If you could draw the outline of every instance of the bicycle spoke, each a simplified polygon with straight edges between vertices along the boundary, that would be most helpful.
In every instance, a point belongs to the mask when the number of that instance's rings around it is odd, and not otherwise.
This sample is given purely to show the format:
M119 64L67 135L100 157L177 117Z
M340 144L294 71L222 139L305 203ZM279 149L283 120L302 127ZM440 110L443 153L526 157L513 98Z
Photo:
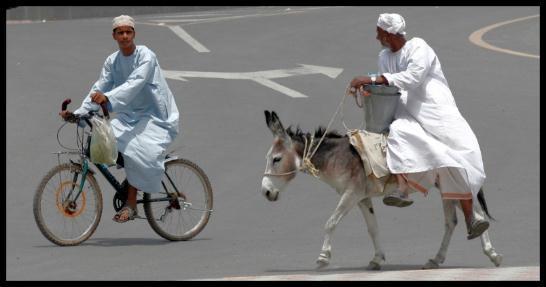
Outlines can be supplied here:
M170 240L186 240L191 238L201 231L204 227L208 220L212 206L212 193L210 189L210 184L207 177L195 164L183 159L177 159L167 163L166 168L166 175L163 176L163 183L162 188L167 190L160 193L144 195L150 200L168 197L166 193L172 194L181 193L177 197L177 205L170 201L150 201L144 203L144 209L149 222L152 228L160 235Z
M34 208L35 216L39 228L46 238L59 245L73 245L78 244L90 236L94 231L100 219L100 214L102 211L102 197L94 179L91 180L92 175L88 175L81 193L79 189L82 177L78 176L77 181L74 183L74 166L71 164L62 164L51 170L45 177L38 189L37 197L35 197ZM72 202L73 198L79 193L77 200ZM66 197L71 193L71 198Z

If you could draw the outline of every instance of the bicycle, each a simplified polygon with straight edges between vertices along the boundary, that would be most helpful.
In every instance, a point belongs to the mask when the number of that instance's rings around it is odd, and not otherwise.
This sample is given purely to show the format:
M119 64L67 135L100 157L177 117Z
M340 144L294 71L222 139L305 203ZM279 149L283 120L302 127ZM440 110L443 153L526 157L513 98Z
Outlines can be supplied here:
M68 122L63 123L57 134L57 139L60 146L69 150L52 153L57 154L58 164L49 171L40 182L34 195L33 210L36 223L40 231L49 241L61 246L72 246L80 244L90 238L100 223L103 206L101 189L95 177L95 171L89 167L92 124L90 118L101 115L93 111L85 115L75 116L72 122L76 123L77 149L69 149L63 146L59 139L59 132ZM192 238L202 231L209 220L212 212L213 197L211 185L207 176L199 166L187 159L168 154L165 161L165 172L161 182L162 190L155 193L146 193L138 192L137 204L142 204L148 223L157 234L170 241L184 241ZM108 169L109 165L92 163L106 179L116 191L113 197L113 206L116 212L122 208L127 198L127 178L121 184ZM79 160L61 163L60 155L77 155ZM119 153L117 167L123 169L123 159ZM62 111L66 109L71 100L67 98L62 104ZM109 118L109 114L105 106L102 106L103 117ZM80 138L79 132L81 127L83 132ZM58 220L61 224L55 224L53 220ZM136 218L145 219L139 216Z

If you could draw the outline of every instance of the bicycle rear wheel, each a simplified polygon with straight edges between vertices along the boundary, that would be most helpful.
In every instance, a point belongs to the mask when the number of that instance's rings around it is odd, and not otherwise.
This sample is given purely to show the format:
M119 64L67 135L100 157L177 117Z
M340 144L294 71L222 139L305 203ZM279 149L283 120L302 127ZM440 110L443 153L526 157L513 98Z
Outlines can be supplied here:
M162 179L162 190L157 193L144 193L144 200L143 207L148 221L153 230L165 239L173 241L189 240L201 232L209 220L212 209L213 199L211 185L207 176L199 166L189 160L183 159L177 159L165 163L165 174ZM176 193L176 188L180 194L176 199L164 201L152 201L155 200L168 198L172 194Z
M97 227L101 217L103 204L101 191L93 175L89 172L86 177L85 183L82 192L76 200L73 199L79 190L82 178L81 174L82 170L81 166L76 164L66 163L57 166L50 170L42 180L35 193L33 204L33 210L36 223L40 231L47 239L56 244L62 246L68 246L77 245L86 240L93 234ZM75 182L74 181L74 173L79 173ZM73 190L69 199L68 194Z

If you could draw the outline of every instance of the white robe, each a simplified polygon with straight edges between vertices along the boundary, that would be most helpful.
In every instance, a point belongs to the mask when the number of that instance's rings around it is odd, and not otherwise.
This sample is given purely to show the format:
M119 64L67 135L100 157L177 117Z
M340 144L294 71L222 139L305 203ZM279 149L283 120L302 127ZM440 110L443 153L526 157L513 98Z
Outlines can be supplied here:
M392 173L412 173L426 171L441 167L455 167L462 171L463 177L467 178L467 182L470 190L457 192L472 192L474 198L484 182L485 176L480 148L476 137L472 130L457 108L455 101L442 71L439 59L433 50L422 38L412 38L398 51L394 53L387 49L381 50L378 62L380 73L388 80L389 84L399 87L402 91L395 117L395 121L391 124L389 135L387 139L387 165Z
M126 57L119 51L112 54L106 59L98 81L93 85L89 94L84 100L80 108L73 112L77 114L84 114L91 110L98 110L99 106L90 100L90 95L95 91L100 91L106 95L109 101L108 108L116 114L110 121L117 140L117 148L123 155L126 175L128 182L139 190L151 193L161 191L161 179L164 172L164 162L167 148L177 135L179 130L179 112L174 98L163 76L155 54L145 46L138 45L132 55Z

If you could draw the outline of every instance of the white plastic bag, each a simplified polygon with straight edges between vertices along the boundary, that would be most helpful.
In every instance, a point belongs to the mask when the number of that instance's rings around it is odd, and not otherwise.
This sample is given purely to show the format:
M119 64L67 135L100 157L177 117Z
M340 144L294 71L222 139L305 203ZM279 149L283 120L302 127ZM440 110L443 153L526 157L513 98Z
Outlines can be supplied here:
M111 165L115 164L117 159L118 153L116 139L114 135L113 130L108 119L97 117L92 117L91 121L93 125L90 147L90 160L94 163L99 163Z

